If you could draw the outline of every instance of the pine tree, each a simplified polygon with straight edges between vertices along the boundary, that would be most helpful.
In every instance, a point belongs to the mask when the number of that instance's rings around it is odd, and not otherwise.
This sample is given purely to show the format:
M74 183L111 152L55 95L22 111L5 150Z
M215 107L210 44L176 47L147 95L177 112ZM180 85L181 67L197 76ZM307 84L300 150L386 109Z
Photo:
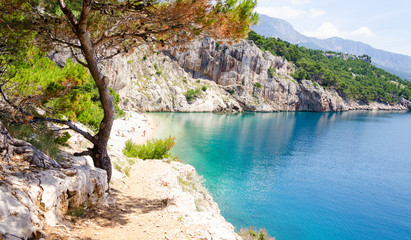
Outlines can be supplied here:
M161 1L153 0L10 0L0 0L0 38L7 39L8 45L15 45L32 41L44 50L48 50L60 45L70 48L75 59L81 64L88 69L97 86L104 114L97 135L92 135L83 131L70 121L42 117L16 106L21 113L29 116L33 115L28 122L43 121L49 121L66 125L73 130L81 134L93 144L93 148L75 155L90 155L94 162L95 166L107 170L108 182L111 177L111 162L107 152L107 146L114 118L114 107L113 98L109 92L109 79L100 72L99 64L104 60L120 54L125 54L144 42L154 44L159 47L186 43L200 36L205 35L220 39L228 39L235 41L246 37L249 31L249 25L257 23L258 17L253 11L256 5L256 0L167 0Z

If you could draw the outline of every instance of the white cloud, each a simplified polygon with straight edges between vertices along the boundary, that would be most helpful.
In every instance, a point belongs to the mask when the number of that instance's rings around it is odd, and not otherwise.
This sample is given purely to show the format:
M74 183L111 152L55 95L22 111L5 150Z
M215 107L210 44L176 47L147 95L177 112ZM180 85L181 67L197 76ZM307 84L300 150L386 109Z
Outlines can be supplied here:
M364 26L356 30L350 32L348 31L344 31L339 29L339 27L330 22L325 22L316 30L312 32L306 32L308 31L303 32L303 34L308 36L320 38L324 39L325 38L335 37L348 38L353 38L357 39L368 38L372 37L375 35L368 27Z
M314 18L317 17L321 16L325 14L325 11L321 9L319 9L311 8L309 11L310 16Z
M287 6L285 6L280 8L268 7L258 7L254 10L258 13L259 13L271 16L272 17L283 19L289 19L298 17L306 13L304 12L306 11L291 8Z
M340 36L341 38L342 33L335 25L330 22L324 22L319 28L313 32L310 32L304 31L303 34L308 36L320 38L327 38L335 36Z
M350 33L353 36L372 37L375 35L368 27L364 26Z
M317 17L321 16L325 14L325 11L318 9L313 8L308 10L308 11L296 9L286 6L280 8L270 7L258 7L254 10L260 14L264 14L273 17L283 19L292 19L303 16L316 17Z

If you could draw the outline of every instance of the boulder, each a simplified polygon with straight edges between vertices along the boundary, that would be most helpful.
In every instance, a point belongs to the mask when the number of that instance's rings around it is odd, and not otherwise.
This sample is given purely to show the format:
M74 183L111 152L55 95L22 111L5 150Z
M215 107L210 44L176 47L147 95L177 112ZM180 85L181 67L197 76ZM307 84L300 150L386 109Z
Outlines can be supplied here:
M54 165L49 165L45 168L34 164L30 157L16 147L22 146L32 149L31 144L12 138L0 122L0 200L0 236L6 239L25 239L46 237L44 230L46 225L50 227L59 226L69 227L70 223L65 220L65 215L70 209L85 208L98 205L104 202L108 188L106 172L88 165L86 160L75 159L69 154L63 154L64 162L57 163L44 154L37 150L46 157L47 163L54 161Z

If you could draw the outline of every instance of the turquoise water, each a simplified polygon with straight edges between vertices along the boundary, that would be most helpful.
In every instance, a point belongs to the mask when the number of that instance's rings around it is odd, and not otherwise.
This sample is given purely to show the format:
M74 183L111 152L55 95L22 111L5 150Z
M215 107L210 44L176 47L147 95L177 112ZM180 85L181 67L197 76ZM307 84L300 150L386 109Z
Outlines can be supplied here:
M183 161L196 167L197 171L206 178L206 185L221 209L224 217L238 229L242 226L264 227L278 240L299 239L411 239L411 113L370 112L344 112L342 113L284 113L230 114L224 115L209 113L168 113L150 114L159 125L155 137L173 135L177 137L177 143L173 151L179 155Z

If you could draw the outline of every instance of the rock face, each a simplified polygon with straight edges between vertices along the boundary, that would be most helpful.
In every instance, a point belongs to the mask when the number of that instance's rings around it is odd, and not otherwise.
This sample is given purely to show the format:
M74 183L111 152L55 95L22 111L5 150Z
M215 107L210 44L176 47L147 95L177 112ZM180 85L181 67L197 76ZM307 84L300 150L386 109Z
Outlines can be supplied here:
M337 92L331 89L325 89L314 82L305 80L298 83L290 74L294 72L295 66L284 59L262 51L252 42L242 41L235 45L220 44L209 38L205 38L181 49L177 48L161 51L156 51L145 46L136 49L134 53L128 56L119 56L103 63L103 70L110 80L113 88L119 92L122 99L123 107L130 110L145 111L168 111L191 112L216 111L339 111L360 109L365 110L379 109L384 110L410 110L410 102L404 99L393 105L381 103L362 104L342 98ZM192 99L186 97L189 91L197 91L197 95Z
M161 52L155 52L146 46L136 49L136 53L129 56L118 57L103 63L103 71L109 78L112 86L121 96L123 107L128 110L149 111L176 111L185 112L194 111L198 112L219 111L237 111L241 109L240 105L223 89L213 82L201 78L194 79L182 68L178 64L173 58ZM190 90L194 91L197 90L198 94L192 101L188 102L185 94Z
M145 45L135 49L133 53L126 56L118 56L102 63L102 70L110 80L111 86L120 94L122 107L127 110L144 111L213 112L256 111L268 112L273 111L334 111L357 110L410 110L411 102L401 98L398 103L393 105L375 102L367 105L343 98L335 91L331 89L325 89L314 82L305 80L298 82L290 75L295 70L295 66L281 57L274 56L270 53L261 51L254 43L245 41L232 45L220 44L209 38L204 38L180 49L176 48L162 51L158 51ZM49 57L60 65L64 65L66 59L70 56L70 52L59 49L58 53L50 53ZM195 94L190 98L190 92Z
M60 164L64 168L60 169L44 169L32 166L20 155L13 155L10 161L0 157L0 236L9 239L23 239L45 237L44 229L46 225L50 227L62 226L63 223L69 226L69 223L64 221L63 215L67 213L70 209L74 209L80 207L84 208L99 204L105 199L104 197L108 188L106 181L106 172L87 165L85 160L81 158L75 159L68 159ZM8 133L2 132L1 137L9 137Z
M233 240L242 239L235 233L233 225L227 222L221 214L218 206L203 184L203 180L197 173L194 167L177 162L172 162L168 166L164 166L165 170L162 175L162 179L157 179L168 183L167 189L169 193L168 198L172 200L168 204L167 211L176 215L183 215L182 221L187 229L191 229L196 239L218 239Z
M298 83L289 75L294 72L295 66L281 57L277 57L268 52L262 52L254 43L243 41L232 46L226 45L221 46L212 39L205 38L201 41L196 42L189 47L186 52L173 51L173 54L181 66L192 73L193 77L197 77L205 75L218 84L224 86L233 92L234 98L242 105L245 110L258 111L338 111L360 109L409 110L409 101L400 100L398 104L392 105L380 103L373 103L369 105L361 105L353 101L346 100L340 97L336 91L332 90L327 90L312 81L305 80Z

